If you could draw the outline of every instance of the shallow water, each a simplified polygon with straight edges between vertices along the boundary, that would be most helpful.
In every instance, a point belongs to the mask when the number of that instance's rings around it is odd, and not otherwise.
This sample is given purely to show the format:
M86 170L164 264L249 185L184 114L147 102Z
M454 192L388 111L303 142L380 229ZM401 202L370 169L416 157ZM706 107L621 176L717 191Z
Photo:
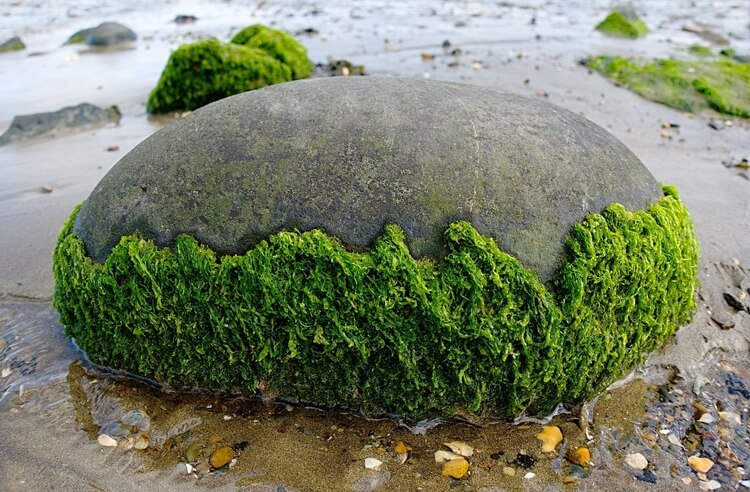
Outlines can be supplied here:
M391 421L368 421L357 416L213 395L174 395L95 371L65 337L48 300L52 295L51 254L59 228L72 210L121 156L170 120L148 118L144 104L170 52L182 42L212 36L224 39L248 23L263 22L294 32L313 27L320 33L300 36L314 62L345 58L365 66L369 74L423 77L485 85L547 100L583 114L609 130L638 154L658 180L677 185L694 216L703 253L704 297L697 320L663 353L652 358L645 375L647 383L635 382L600 398L594 409L590 443L578 415L564 414L554 420L566 437L565 446L591 445L596 460L590 477L577 482L583 490L613 483L645 487L622 462L624 452L649 451L660 488L690 487L680 480L692 474L685 466L685 456L667 446L657 428L668 415L685 440L693 421L681 416L696 378L725 382L729 372L748 382L746 355L750 323L745 313L730 313L737 327L721 331L710 317L723 309L721 295L733 282L715 271L713 262L749 262L750 182L720 164L750 155L750 127L739 119L719 132L706 127L713 115L689 116L641 99L579 66L577 60L591 53L687 57L686 46L705 41L681 29L687 21L703 22L729 38L739 53L750 53L750 8L737 1L634 2L653 33L637 41L606 38L591 29L608 12L611 2L557 1L491 2L366 1L355 4L316 1L238 2L193 0L161 2L76 2L74 7L58 2L0 1L0 40L19 34L28 45L25 51L0 55L0 132L15 115L54 110L83 102L119 106L124 115L120 124L0 147L0 288L0 368L12 371L0 380L0 430L4 438L0 444L0 489L39 489L49 486L133 489L144 486L165 489L216 486L230 488L281 483L304 490L356 489L364 478L382 480L386 473L366 473L362 464L365 457L376 457L385 463L389 490L442 489L455 486L431 459L443 441L465 440L478 449L470 477L456 486L556 489L569 469L560 452L549 456L541 454L534 436L540 426L511 426L501 423L480 427L454 421L417 435ZM101 428L134 408L147 412L153 422L147 451L102 448L94 441ZM138 31L140 40L122 49L92 51L80 46L60 46L73 31L113 19ZM198 444L196 465L221 443L242 448L237 465L221 476L207 475L198 479L177 470L191 446ZM748 403L717 384L707 386L714 405L734 406L746 431ZM500 471L521 452L537 457L536 478L510 477ZM392 448L401 439L415 448L405 466L395 464ZM737 456L750 452L746 434L725 440ZM197 23L179 26L169 22L178 14L197 15ZM663 404L657 384L666 386L677 400ZM680 124L663 136L662 122ZM730 473L730 466L716 467L715 474ZM623 433L636 437L620 443Z

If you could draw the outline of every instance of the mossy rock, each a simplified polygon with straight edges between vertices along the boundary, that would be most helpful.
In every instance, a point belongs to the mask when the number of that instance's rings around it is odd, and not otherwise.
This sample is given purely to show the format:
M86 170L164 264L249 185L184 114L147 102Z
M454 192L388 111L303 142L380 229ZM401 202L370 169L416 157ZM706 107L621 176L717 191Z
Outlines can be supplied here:
M248 47L261 49L290 67L293 80L308 78L312 72L313 66L307 55L306 49L292 36L281 30L270 28L259 24L255 24L242 29L231 39L231 43L243 45Z
M104 47L116 45L122 43L134 41L137 39L137 34L128 27L116 22L105 22L97 26L79 30L67 39L64 45L85 43L90 46Z
M612 36L634 38L638 38L644 36L650 31L644 22L633 15L628 15L620 11L614 11L595 27L596 30L608 35Z
M19 51L25 49L26 47L25 43L18 37L13 37L0 44L0 53L15 51Z
M546 413L560 402L575 402L595 394L661 345L693 312L698 252L692 224L674 189L662 190L635 156L611 135L582 117L542 102L488 89L431 81L360 77L319 79L279 85L235 96L208 106L146 139L109 172L63 229L54 255L55 303L67 332L93 361L173 385L282 396L315 403L418 418L469 412L510 418L522 412Z
M156 86L148 97L147 110L152 113L166 112L177 110L193 110L228 96L282 82L292 80L291 68L263 50L235 44L219 42L216 38L182 45L171 54Z
M750 119L750 65L724 57L713 60L690 61L666 59L644 60L628 59L617 56L599 56L588 59L589 67L606 75L619 84L623 85L647 99L687 112L698 113L710 108L721 113Z

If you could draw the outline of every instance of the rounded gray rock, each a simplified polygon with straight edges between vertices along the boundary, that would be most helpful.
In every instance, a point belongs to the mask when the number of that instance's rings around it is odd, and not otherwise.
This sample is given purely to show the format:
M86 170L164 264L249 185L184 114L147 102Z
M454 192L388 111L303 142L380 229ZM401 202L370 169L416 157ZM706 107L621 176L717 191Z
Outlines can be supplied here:
M322 229L355 250L369 247L389 222L403 227L413 256L440 259L444 254L442 234L451 221L467 220L483 235L494 238L501 247L548 282L561 263L566 238L572 225L618 201L629 210L643 209L663 196L660 186L635 155L605 130L580 116L550 104L491 89L445 82L375 77L304 79L218 100L148 138L120 160L101 181L79 211L73 229L94 261L103 262L122 236L138 232L166 247L181 233L190 234L220 254L241 254L269 235L284 230Z

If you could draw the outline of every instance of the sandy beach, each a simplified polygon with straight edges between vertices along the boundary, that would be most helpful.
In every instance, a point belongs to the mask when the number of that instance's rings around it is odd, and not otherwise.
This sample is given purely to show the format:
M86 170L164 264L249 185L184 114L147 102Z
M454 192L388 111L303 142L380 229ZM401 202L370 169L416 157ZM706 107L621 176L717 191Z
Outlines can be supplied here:
M1 1L0 41L19 35L28 48L0 55L0 133L16 115L55 110L84 102L121 109L122 121L97 128L55 134L0 146L0 369L5 369L0 388L0 490L184 490L215 488L223 490L598 490L704 490L713 479L722 490L741 490L750 473L748 414L750 410L750 314L727 304L726 293L745 301L750 293L750 177L745 170L727 167L750 156L750 121L709 112L691 115L646 100L583 66L579 60L595 54L686 58L691 44L711 45L683 27L696 21L727 38L737 52L750 54L750 8L740 1L634 2L634 7L653 32L639 40L609 38L592 29L611 9L610 2L395 2L372 0L351 5L325 1L269 2L189 0L160 3L77 2L74 7L52 2ZM144 384L95 371L65 336L50 301L53 291L52 252L62 224L108 170L135 145L179 116L149 117L144 105L171 51L184 42L214 36L225 40L240 28L258 21L297 34L314 64L343 59L364 65L368 74L453 81L496 88L551 102L591 119L626 144L660 182L676 186L693 217L701 250L699 306L694 321L626 380L577 413L563 413L552 420L566 438L556 453L540 453L539 422L474 424L447 421L421 434L391 420L371 421L354 415L213 395L182 395L161 392ZM145 451L103 447L96 442L100 428L133 408L149 414L151 443ZM62 43L76 30L106 21L118 21L137 31L138 41L105 51ZM688 442L700 413L696 402L730 416L702 429L717 438L712 456L716 467L701 478L688 464L687 457L697 452ZM469 476L459 481L443 477L432 455L445 441L465 441L475 448ZM188 452L204 460L220 445L230 445L239 455L229 470L195 476L185 472ZM564 458L568 448L590 447L593 463L580 478ZM647 456L651 477L625 463L625 456L637 453ZM393 447L401 440L414 448L405 465L396 462ZM384 462L379 472L367 471L362 463L370 456ZM197 16L197 22L180 26L171 21L180 13ZM532 456L537 463L525 469L518 454ZM562 482L573 473L573 484Z

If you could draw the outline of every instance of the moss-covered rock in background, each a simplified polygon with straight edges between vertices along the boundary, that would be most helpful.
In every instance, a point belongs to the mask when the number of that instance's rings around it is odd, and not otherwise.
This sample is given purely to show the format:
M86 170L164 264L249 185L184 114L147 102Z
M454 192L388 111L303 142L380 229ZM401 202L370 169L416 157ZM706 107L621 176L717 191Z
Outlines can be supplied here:
M697 113L709 108L725 114L750 118L750 65L727 59L692 61L658 59L650 61L629 60L621 57L597 56L589 59L589 67L606 75L618 83L624 85L645 98L684 111Z
M259 24L255 24L242 29L231 39L231 43L239 44L253 48L261 49L290 67L293 80L306 78L310 76L313 66L307 55L306 49L295 38L281 30L269 28Z
M0 44L0 53L3 53L13 51L17 51L22 50L26 48L26 46L23 42L19 37L13 37Z
M692 313L697 251L690 218L672 189L665 194L633 153L604 130L579 116L549 104L486 88L420 80L362 77L310 79L244 93L210 105L147 138L112 168L63 230L55 253L56 303L67 331L94 361L173 384L269 394L419 418L465 411L511 417L524 410L542 414L560 401L577 401L597 391L662 343Z
M215 39L200 41L180 46L170 57L156 86L152 91L147 102L147 109L151 114L176 110L193 110L209 103L228 96L274 84L309 77L313 66L304 47L291 36L282 31L256 24L243 29L235 35L230 43L223 43Z
M229 43L222 43L214 38L180 46L170 57L157 85L150 95L147 104L147 110L153 113L177 110L193 110L212 102L234 94L274 84L291 80L291 69L263 50Z
M608 35L613 36L636 38L644 36L650 31L643 21L634 16L630 16L620 11L614 11L608 15L605 19L596 26L595 29Z

